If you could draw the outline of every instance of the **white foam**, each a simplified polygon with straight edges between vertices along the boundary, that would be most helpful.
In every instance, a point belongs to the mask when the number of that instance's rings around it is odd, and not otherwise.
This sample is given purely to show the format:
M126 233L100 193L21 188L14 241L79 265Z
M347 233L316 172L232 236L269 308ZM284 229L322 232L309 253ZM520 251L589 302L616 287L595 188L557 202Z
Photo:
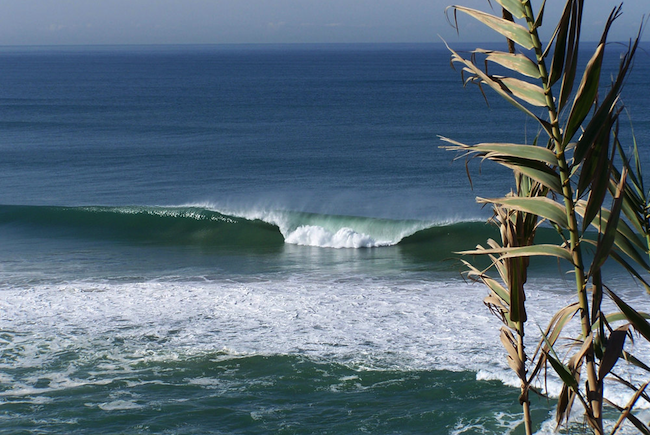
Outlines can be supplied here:
M518 382L507 365L505 352L499 341L500 322L488 312L481 301L487 292L483 286L468 284L459 279L391 278L300 274L253 280L160 280L148 282L74 282L58 285L43 285L25 289L4 288L0 293L3 315L0 321L6 358L0 365L3 384L12 386L0 396L23 397L43 392L105 382L127 377L131 380L140 362L167 361L210 353L229 358L245 355L297 354L369 369L476 371L478 380L496 379L517 388ZM545 325L556 307L572 299L562 289L566 284L560 280L537 282L531 278L527 298L530 320L528 349L534 349L538 335L534 324ZM607 384L607 390L617 403L626 403L631 393L617 384ZM639 292L625 295L635 305L648 312L650 298ZM92 379L77 374L77 363L85 360L92 368ZM638 339L632 351L639 356L650 355L650 346ZM622 360L616 369L632 380L640 380L635 370L627 370ZM560 383L551 376L547 383L550 395L558 395ZM65 355L74 355L74 359L65 363ZM32 374L24 378L25 369ZM639 401L640 409L648 405Z
M350 228L342 228L333 233L321 227L317 226L304 225L299 227L295 230L288 233L285 238L286 243L299 245L332 248L366 248L390 245L394 243L389 241L377 241L367 234L359 233Z
M134 409L138 409L143 407L143 405L139 404L132 400L117 400L109 402L101 403L96 405L90 404L85 405L91 407L96 406L100 409L106 411L127 410Z
M225 215L240 217L247 220L259 220L278 227L286 243L307 246L330 248L366 248L395 245L404 238L414 234L419 231L430 227L450 225L454 223L481 221L481 219L474 219L466 220L458 219L406 221L366 218L361 217L311 214L279 209L270 209L258 207L240 208L226 208L206 203L201 204L188 204L187 207L203 207ZM344 223L349 219L348 226Z

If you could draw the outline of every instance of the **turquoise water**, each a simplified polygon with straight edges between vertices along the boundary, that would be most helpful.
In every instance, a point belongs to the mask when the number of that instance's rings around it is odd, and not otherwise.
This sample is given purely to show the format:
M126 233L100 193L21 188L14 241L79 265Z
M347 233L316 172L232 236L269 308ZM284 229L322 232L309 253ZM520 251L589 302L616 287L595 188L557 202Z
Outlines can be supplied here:
M484 140L530 142L531 127L515 114L503 122L497 110L505 107L495 97L487 110L480 94L462 88L458 74L448 67L448 53L439 45L302 45L288 46L35 47L0 49L0 364L0 429L3 433L336 434L367 433L522 434L516 378L510 373L498 336L499 323L482 304L486 289L463 280L455 250L470 249L496 233L484 222L490 213L474 204L474 197L500 194L512 187L508 173L470 166L475 190L471 189L462 163L440 148L439 134L472 143ZM570 300L571 279L554 261L533 262L527 295L532 324L545 325L559 303ZM650 119L643 78L650 64L642 55L628 83L628 104L639 142L650 140ZM609 282L638 306L650 308L647 296L629 277L612 267ZM533 400L538 433L553 433L553 400ZM551 377L546 384L552 397L559 383ZM628 392L613 387L614 397L624 401Z

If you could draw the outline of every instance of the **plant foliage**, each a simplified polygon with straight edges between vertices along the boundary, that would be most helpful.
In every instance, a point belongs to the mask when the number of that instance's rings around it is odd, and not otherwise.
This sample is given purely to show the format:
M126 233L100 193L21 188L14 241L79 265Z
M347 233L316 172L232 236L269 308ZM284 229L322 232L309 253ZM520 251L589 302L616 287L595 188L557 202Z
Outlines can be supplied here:
M636 140L631 144L632 154L628 157L619 135L619 118L623 109L619 98L639 44L641 30L629 44L615 76L604 90L601 74L609 30L622 11L620 6L611 10L598 45L583 68L578 61L584 0L567 0L552 37L544 46L537 31L543 24L545 1L535 14L529 0L496 0L500 10L498 15L462 6L450 6L447 11L450 22L458 28L457 16L465 14L507 38L509 51L476 49L464 57L450 47L452 65L459 67L465 84L477 84L482 90L488 87L538 123L539 133L533 145L490 142L468 145L444 137L445 148L459 152L459 157L488 159L513 171L516 189L502 197L476 199L481 203L491 205L494 211L493 221L500 228L501 241L492 240L462 253L490 257L491 267L482 270L463 259L470 278L484 283L490 291L484 302L503 323L501 341L507 353L507 362L521 381L521 396L526 434L532 433L529 393L548 367L555 372L563 384L556 411L557 426L566 424L576 400L583 407L585 420L595 433L604 434L603 411L606 406L620 413L612 434L627 420L642 433L650 434L650 423L642 421L633 412L640 400L650 401L646 391L649 382L635 384L619 376L615 369L621 358L650 375L650 369L642 359L626 350L625 343L636 333L641 339L650 341L649 316L634 309L607 285L602 267L607 259L614 259L650 290L644 277L650 270L648 259L650 236L650 199L644 186ZM527 318L525 288L530 257L551 256L568 265L575 278L575 300L557 311L541 334L540 342L532 356L526 352L524 341ZM612 380L630 387L632 399L624 406L616 405L607 399L606 384ZM580 335L571 338L568 351L559 353L565 328L575 318L580 324ZM549 225L557 230L557 242L542 244L534 241L539 225ZM602 302L608 297L619 311L607 313ZM508 71L506 76L491 73L492 68Z

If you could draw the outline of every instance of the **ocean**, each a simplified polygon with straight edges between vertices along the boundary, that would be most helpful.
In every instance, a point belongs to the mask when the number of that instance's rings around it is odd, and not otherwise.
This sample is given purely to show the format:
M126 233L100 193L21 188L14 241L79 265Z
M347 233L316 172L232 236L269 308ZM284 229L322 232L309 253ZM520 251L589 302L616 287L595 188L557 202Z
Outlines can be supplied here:
M441 147L440 135L468 143L487 141L532 143L538 128L513 108L488 93L489 107L477 89L463 89L460 73L450 68L448 53L442 44L0 47L0 432L11 434L523 434L516 379L510 371L498 336L500 323L484 306L485 287L465 281L456 251L471 248L497 233L485 222L491 213L474 202L475 196L500 196L513 187L511 174L486 162L472 162L468 167ZM572 299L572 279L553 261L535 261L527 290L531 328L544 327L555 310ZM650 105L645 78L650 71L650 56L641 51L623 94L646 167L650 164ZM641 309L650 310L650 296L623 272L610 265L608 282ZM532 398L537 433L554 433L554 398ZM618 46L612 46L605 69L615 71ZM630 395L620 386L607 387L622 403ZM550 375L546 383L552 396L558 392L559 382ZM649 355L650 348L638 340L634 352ZM640 409L640 416L648 421L650 409Z

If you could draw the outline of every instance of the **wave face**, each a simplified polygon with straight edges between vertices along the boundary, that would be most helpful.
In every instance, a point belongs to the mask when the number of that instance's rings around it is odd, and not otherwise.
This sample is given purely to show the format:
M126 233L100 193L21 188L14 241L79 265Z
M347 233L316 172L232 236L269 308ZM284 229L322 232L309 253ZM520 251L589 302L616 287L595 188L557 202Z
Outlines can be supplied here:
M44 232L71 232L80 237L99 237L140 242L171 244L194 244L235 247L275 247L287 244L327 248L369 248L407 244L418 244L441 238L462 239L469 233L478 236L485 228L484 224L476 222L437 222L410 220L398 220L287 211L250 210L246 211L220 211L204 206L157 207L153 206L83 207L27 206L0 205L0 224Z

